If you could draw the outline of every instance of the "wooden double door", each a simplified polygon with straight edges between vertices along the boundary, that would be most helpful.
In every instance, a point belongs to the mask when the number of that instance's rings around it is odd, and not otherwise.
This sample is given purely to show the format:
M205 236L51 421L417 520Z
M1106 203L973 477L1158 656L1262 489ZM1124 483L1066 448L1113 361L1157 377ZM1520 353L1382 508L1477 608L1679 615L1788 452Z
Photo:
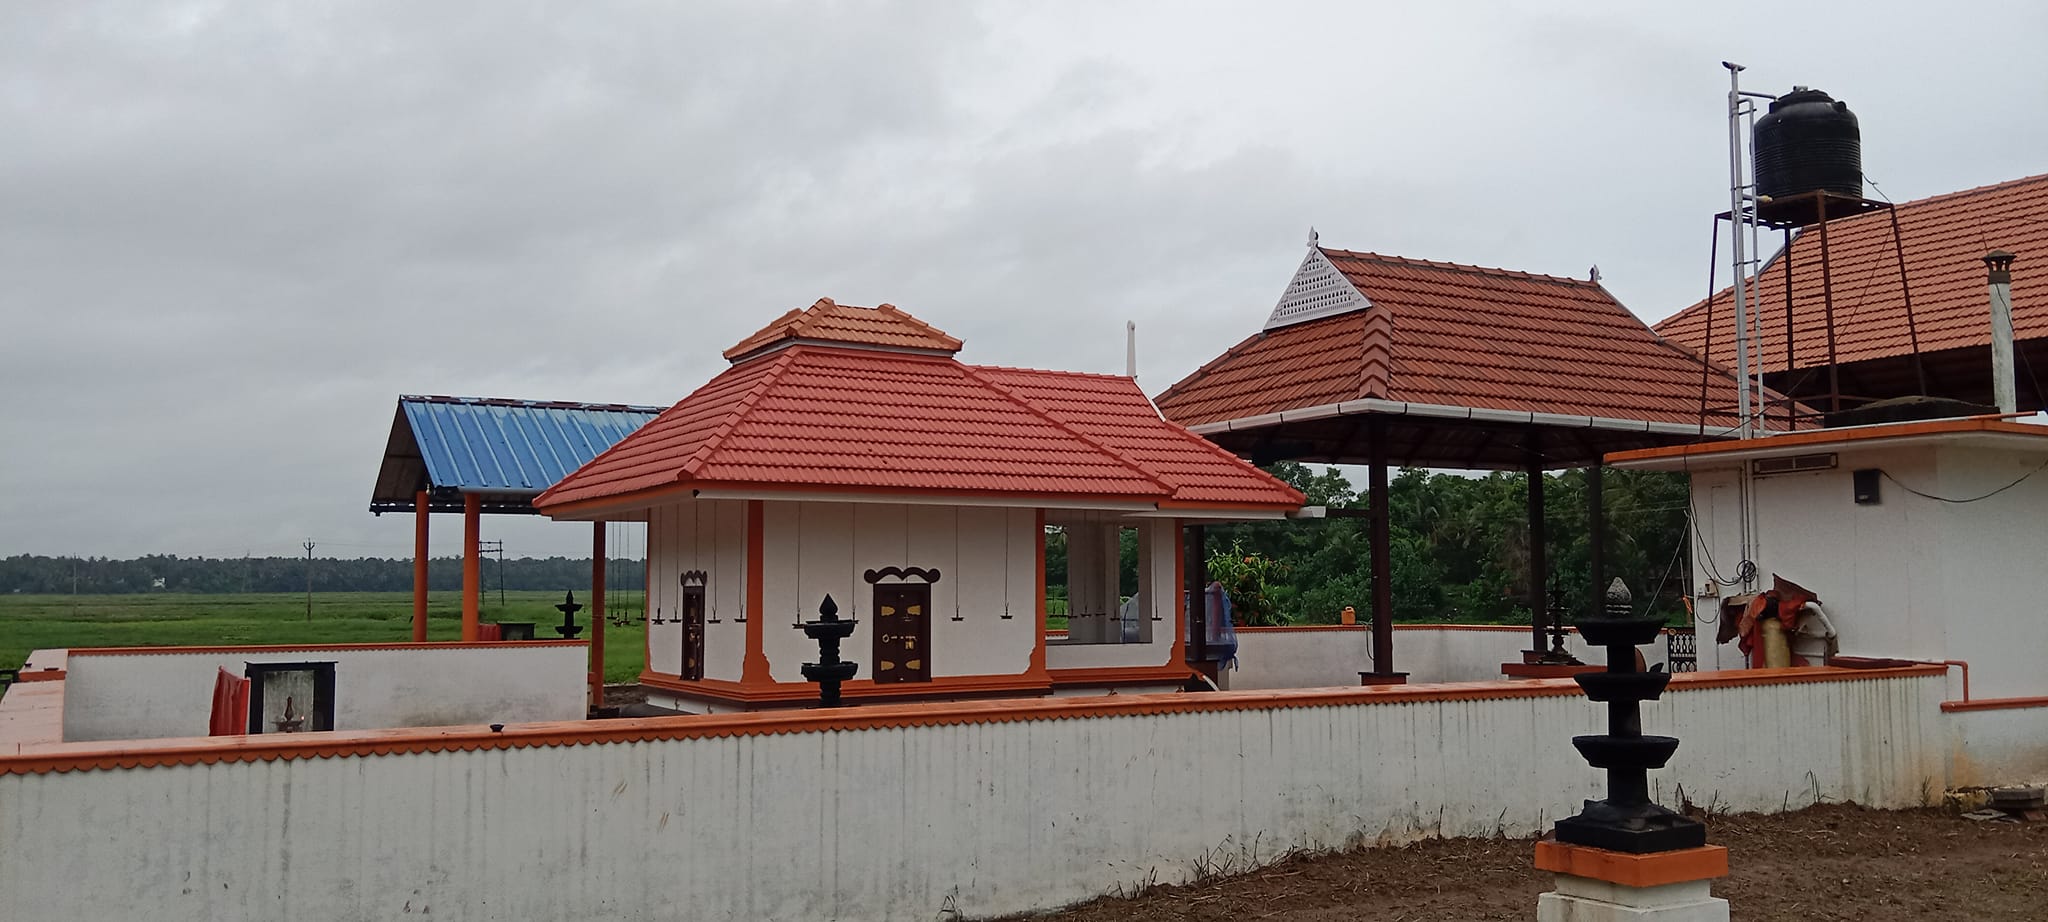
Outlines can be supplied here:
M875 585L874 591L873 662L873 682L880 683L917 682L929 681L931 673L930 618L931 586L927 583L906 583L902 584Z
M705 587L700 582L694 585L687 583L682 587L680 611L680 619L682 626L681 653L679 677L686 680L702 680L704 676L705 630Z

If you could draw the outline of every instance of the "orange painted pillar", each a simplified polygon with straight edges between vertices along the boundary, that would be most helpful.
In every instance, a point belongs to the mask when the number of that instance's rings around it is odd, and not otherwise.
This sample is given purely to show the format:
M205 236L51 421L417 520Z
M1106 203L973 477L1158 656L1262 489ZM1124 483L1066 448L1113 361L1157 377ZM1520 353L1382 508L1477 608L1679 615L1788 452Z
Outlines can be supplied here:
M605 651L604 639L605 625L605 579L607 554L605 522L593 522L593 561L590 612L591 640L590 707L602 707L604 703Z
M429 547L429 527L430 503L428 491L418 491L416 495L416 513L412 636L414 643L425 643L428 638Z
M465 642L476 642L480 635L480 599L481 585L479 544L480 540L480 495L467 493L464 498L464 530L462 620L461 639Z

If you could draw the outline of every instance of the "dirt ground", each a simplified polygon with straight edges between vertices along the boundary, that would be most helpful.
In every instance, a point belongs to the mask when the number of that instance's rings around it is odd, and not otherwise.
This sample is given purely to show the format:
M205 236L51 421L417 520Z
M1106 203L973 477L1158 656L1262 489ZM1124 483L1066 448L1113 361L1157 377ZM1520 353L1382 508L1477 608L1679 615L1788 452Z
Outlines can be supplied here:
M2048 920L2048 823L1973 822L1946 810L1882 811L1828 804L1789 814L1725 816L1709 820L1709 842L1729 847L1732 875L1714 884L1714 893L1730 901L1733 922L1900 922L1927 919ZM1032 919L1065 922L1236 922L1241 919L1280 922L1486 922L1533 919L1538 894L1550 889L1550 875L1532 869L1533 840L1457 839L1288 860L1256 872L1183 886L1156 888L1135 898L1109 898Z

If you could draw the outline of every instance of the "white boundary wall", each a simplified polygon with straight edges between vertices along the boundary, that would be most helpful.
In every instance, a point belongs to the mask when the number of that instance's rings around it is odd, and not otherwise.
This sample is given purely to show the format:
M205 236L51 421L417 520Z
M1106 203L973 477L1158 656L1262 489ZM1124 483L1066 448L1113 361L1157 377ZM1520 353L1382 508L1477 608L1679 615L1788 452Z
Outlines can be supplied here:
M381 920L417 913L440 919L901 919L1048 909L1147 881L1182 881L1221 850L1260 864L1286 851L1440 835L1532 834L1602 792L1602 778L1571 749L1569 736L1598 730L1603 711L1575 694L1446 701L1458 688L1364 698L1359 690L1134 697L1096 705L986 704L835 712L836 730L815 715L676 718L616 725L652 733L713 719L739 735L559 744L559 725L483 738L513 743L532 732L534 747L0 774L0 892L11 918L126 919L141 905L159 922L292 919ZM1943 786L1940 676L1894 676L1685 689L1646 707L1645 726L1685 740L1671 766L1652 775L1665 801L1680 783L1696 803L1760 812L1821 797L1888 807L1914 806Z
M588 649L584 643L509 643L489 645L406 645L221 648L103 653L81 649L70 650L65 695L63 737L68 742L207 736L217 669L240 676L248 663L335 662L336 730L374 729L583 719L587 703Z
M1238 668L1228 674L1231 689L1298 688L1359 685L1359 672L1371 669L1372 640L1369 625L1238 628ZM1397 625L1394 634L1394 668L1408 673L1411 684L1501 680L1500 664L1520 661L1531 640L1528 626L1461 625ZM1605 663L1606 651L1590 649L1573 630L1566 630L1566 649L1586 663ZM1666 646L1662 640L1640 648L1648 665L1666 661Z
M2048 782L2048 705L1980 710L1959 710L1942 714L1949 729L1952 767L1948 785L1958 787Z

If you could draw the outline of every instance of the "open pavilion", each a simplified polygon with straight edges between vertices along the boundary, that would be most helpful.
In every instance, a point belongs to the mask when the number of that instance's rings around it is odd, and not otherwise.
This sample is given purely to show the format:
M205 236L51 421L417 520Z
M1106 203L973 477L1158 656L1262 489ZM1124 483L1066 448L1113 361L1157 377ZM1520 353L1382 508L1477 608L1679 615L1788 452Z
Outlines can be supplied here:
M426 642L430 513L462 513L464 523L462 613L462 641L473 642L480 638L480 518L482 514L534 515L533 498L658 415L663 408L626 405L401 395L371 499L371 513L409 512L415 515L413 642ZM593 695L600 694L603 662L603 568L606 558L603 522L593 527L593 590L590 602Z
M1259 464L1292 460L1368 466L1372 580L1373 664L1366 682L1400 682L1393 660L1387 467L1391 464L1466 470L1527 471L1532 664L1547 652L1542 471L1570 467L1588 467L1594 593L1602 587L1604 525L1600 505L1600 459L1605 453L1727 438L1737 424L1735 377L1660 337L1593 279L1577 279L1323 248L1312 233L1306 254L1262 329L1160 394L1156 402L1164 416Z

